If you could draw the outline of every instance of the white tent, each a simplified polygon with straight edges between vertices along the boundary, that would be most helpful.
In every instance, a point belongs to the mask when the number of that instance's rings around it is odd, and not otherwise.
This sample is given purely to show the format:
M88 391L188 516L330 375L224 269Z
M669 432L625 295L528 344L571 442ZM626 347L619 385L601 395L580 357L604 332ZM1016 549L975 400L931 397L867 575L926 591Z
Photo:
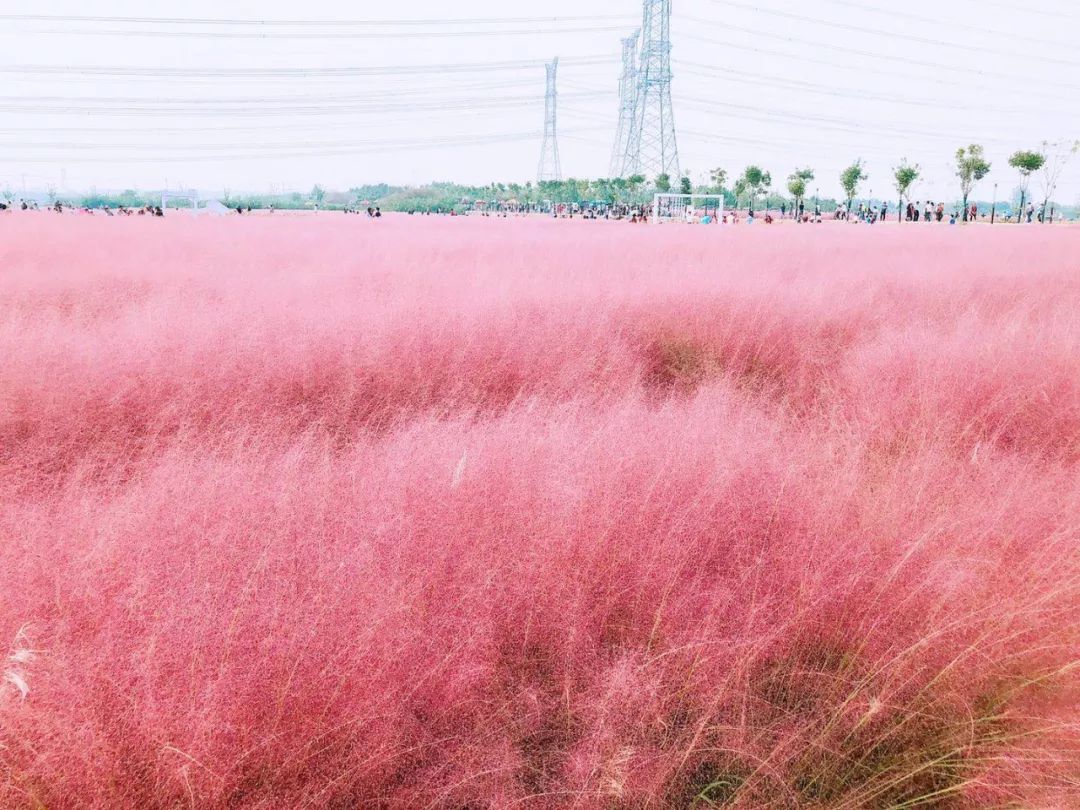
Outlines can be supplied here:
M204 213L215 216L221 216L230 213L232 209L228 208L224 204L217 200L208 200L202 207L198 209L199 213Z

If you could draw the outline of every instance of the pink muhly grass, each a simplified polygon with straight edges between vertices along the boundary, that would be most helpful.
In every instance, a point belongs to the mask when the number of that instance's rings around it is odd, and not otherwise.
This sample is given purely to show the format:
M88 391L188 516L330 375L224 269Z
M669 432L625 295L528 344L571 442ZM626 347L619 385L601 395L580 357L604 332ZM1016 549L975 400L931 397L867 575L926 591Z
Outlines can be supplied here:
M14 807L910 807L1073 806L1080 781L1080 291L1080 231L1069 228L917 231L900 228L635 228L608 223L261 217L244 220L108 220L27 215L0 220L0 533L0 638L9 642L0 685L0 805Z

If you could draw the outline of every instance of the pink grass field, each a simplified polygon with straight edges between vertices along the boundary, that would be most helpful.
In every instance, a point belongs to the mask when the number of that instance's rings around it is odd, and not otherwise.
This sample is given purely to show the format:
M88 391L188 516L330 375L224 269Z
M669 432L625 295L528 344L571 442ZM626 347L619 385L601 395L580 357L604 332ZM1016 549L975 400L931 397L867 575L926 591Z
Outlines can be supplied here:
M1080 230L1068 227L824 226L632 226L624 223L342 215L132 219L20 214L0 217L0 704L0 806L7 808L908 808L1080 808Z

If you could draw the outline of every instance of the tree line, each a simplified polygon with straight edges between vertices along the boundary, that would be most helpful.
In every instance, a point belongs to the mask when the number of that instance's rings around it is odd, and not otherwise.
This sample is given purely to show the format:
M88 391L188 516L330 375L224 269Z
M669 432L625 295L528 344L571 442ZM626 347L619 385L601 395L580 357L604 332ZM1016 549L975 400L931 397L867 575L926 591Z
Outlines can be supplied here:
M787 204L797 211L804 206L816 174L812 167L799 168L787 177L782 189L774 189L771 173L755 163L733 178L723 167L710 170L707 183L694 185L689 176L674 178L664 173L650 180L642 174L621 177L478 185L438 182L415 187L378 184L352 187L346 192L329 192L317 184L310 192L234 195L225 190L222 200L226 205L258 208L300 209L317 207L329 210L350 208L357 205L376 204L386 211L445 212L468 209L480 203L524 209L542 209L549 204L641 206L649 203L655 193L697 193L723 195L726 208L758 207L777 208ZM1080 150L1080 141L1043 142L1037 149L1018 150L1009 157L1008 165L1016 174L1020 205L1014 213L1019 221L1031 199L1031 179L1037 176L1041 178L1040 216L1047 211L1066 166ZM992 166L980 144L968 144L955 152L955 174L965 221L968 216L970 199L979 183L991 174ZM814 206L827 213L844 204L849 210L869 177L861 158L843 169L838 178L844 196L839 200L815 196ZM92 207L119 206L136 207L160 198L156 195L127 191L116 194L93 194L65 200L70 203ZM920 165L904 159L892 169L891 183L896 192L900 218L922 173Z
M607 204L646 205L655 193L698 193L722 195L728 208L791 205L794 210L804 207L816 174L812 167L799 168L787 177L782 190L774 188L771 173L755 163L733 177L722 167L709 171L707 183L695 185L687 175L676 179L664 173L650 180L640 173L624 178L574 179L518 184L493 183L488 186L465 186L447 183L411 188L391 188L377 199L386 210L447 210L481 201L534 207L546 204ZM1008 158L1008 165L1016 174L1020 203L1014 214L1019 222L1030 194L1030 180L1037 175L1041 177L1040 211L1047 211L1066 166L1080 150L1080 141L1043 142L1037 149L1019 150ZM969 144L958 149L954 155L955 174L964 220L968 218L973 192L993 171L981 144ZM869 175L861 158L843 169L838 178L844 196L839 200L815 196L814 206L828 213L843 203L850 209ZM923 173L921 166L905 158L892 169L891 183L897 194L899 217Z

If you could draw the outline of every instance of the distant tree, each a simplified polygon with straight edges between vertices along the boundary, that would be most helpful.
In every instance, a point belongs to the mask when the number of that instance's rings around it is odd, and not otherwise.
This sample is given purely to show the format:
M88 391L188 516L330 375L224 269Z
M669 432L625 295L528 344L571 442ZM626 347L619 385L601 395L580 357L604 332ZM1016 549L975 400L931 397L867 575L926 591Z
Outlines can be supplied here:
M1009 165L1018 171L1021 179L1019 184L1020 196L1017 218L1017 222L1020 222L1028 190L1031 175L1043 167L1046 162L1046 155L1035 151L1020 150L1014 153L1009 159Z
M898 166L894 167L894 186L899 196L898 209L898 215L899 221L903 221L904 209L904 201L908 198L911 187L920 175L920 165L910 165L905 157Z
M610 183L613 197L615 202L620 203L625 202L626 194L628 187L628 182L626 178L618 177L610 179Z
M850 211L852 203L858 191L859 184L870 177L864 170L863 164L861 158L854 163L842 171L840 177L841 186L845 193L847 209Z
M688 195L693 193L693 186L691 180L688 176L683 176L680 181L680 193Z
M794 199L794 206L793 210L797 217L800 204L805 196L808 182L812 181L815 176L814 171L809 168L797 170L788 177L787 185L787 189Z
M599 178L592 183L592 191L591 198L595 200L611 203L615 202L617 192L614 179Z
M1044 199L1042 207L1043 218L1046 222L1046 210L1056 190L1061 175L1067 165L1080 149L1080 141L1059 141L1055 142L1043 142L1042 146L1047 158L1043 168L1043 185Z
M671 189L671 178L667 173L663 173L658 175L655 181L655 188L660 193L668 193Z
M640 173L636 173L627 178L628 190L631 197L632 201L636 202L640 201L641 192L643 187L647 181L646 177Z
M320 185L316 184L313 187L308 197L316 204L321 204L325 197L325 190Z
M379 183L349 188L349 193L354 195L359 200L375 201L394 192L401 191L403 189L392 187L385 183Z
M733 188L736 204L736 208L740 207L743 196L748 192L748 185L745 177L740 177L734 184Z
M710 173L710 179L712 183L712 192L719 194L724 192L727 179L727 171L721 168L715 168Z
M985 160L983 146L976 144L972 144L967 147L962 147L958 149L956 154L957 176L960 180L963 205L963 221L968 221L968 199L977 182L981 180L990 172L991 164Z

